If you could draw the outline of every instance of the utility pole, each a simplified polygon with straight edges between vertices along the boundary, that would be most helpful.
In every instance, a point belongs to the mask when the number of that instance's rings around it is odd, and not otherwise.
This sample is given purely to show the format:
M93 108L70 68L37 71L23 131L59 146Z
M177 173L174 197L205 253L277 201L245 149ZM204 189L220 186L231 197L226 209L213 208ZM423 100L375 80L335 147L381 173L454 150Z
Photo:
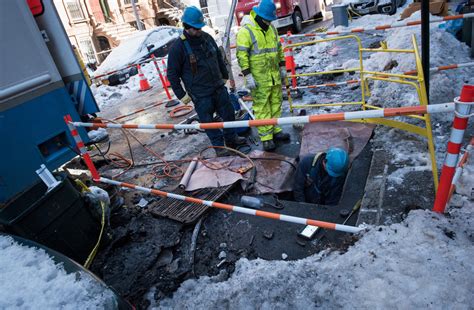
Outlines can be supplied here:
M144 28L141 21L139 17L139 14L136 5L136 1L138 0L131 0L131 2L135 17L139 32L144 30Z
M430 67L430 35L429 12L429 0L421 0L421 35L422 59L423 73L425 81L426 91L428 99L428 103L430 102L429 97Z
M224 36L222 39L222 45L224 52L224 56L226 60L226 63L229 74L229 78L230 88L233 92L235 89L235 81L232 70L231 54L230 43L230 33L236 8L237 0L232 0L230 11L228 17L226 26Z

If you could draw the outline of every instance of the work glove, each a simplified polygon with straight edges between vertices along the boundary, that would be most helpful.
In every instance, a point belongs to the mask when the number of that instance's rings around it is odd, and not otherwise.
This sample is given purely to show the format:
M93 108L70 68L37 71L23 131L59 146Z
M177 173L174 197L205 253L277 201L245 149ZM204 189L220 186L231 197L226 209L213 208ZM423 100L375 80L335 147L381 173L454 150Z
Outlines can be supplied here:
M179 100L185 105L188 105L192 100L192 98L186 93L184 97Z
M280 75L282 80L284 80L287 76L287 71L285 66L281 66L283 67L280 67Z
M256 82L253 77L252 74L249 74L245 76L246 87L251 91L257 87Z

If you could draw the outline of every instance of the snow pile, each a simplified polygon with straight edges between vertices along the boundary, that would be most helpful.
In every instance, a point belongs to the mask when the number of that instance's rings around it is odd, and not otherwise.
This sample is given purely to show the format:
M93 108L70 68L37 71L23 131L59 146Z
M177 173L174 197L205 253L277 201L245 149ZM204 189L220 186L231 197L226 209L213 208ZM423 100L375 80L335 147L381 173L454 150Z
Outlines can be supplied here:
M474 203L463 208L451 210L447 217L425 210L413 210L403 222L387 226L373 227L345 253L335 252L325 252L297 261L266 261L259 259L252 261L243 258L237 262L235 271L227 281L220 282L216 277L204 277L184 282L172 298L161 301L159 307L165 309L225 308L236 309L309 309L319 307L326 309L344 308L349 309L407 309L435 307L441 309L455 308L460 309L467 309L474 305L474 296L471 289L474 284L474 268L470 261L474 254Z
M328 52L332 45L330 42L323 42L313 45L305 46L304 48L300 49L294 53L294 59L298 69L302 68L304 72L314 72L323 71L324 67L322 67L331 57ZM304 77L299 79L304 83ZM327 70L332 70L328 68Z
M430 31L430 51L431 67L470 62L469 49L467 45L459 41L453 36L447 32L439 28L437 24L431 24ZM463 84L468 83L474 83L474 76L472 73L472 68L459 68L461 69L443 71L436 73L432 73L430 77L430 95L431 103L442 103L452 101L454 97L458 96ZM400 84L376 81L371 89L372 95L369 100L370 103L383 103L383 106L397 106L418 104L418 99L414 90L406 87L400 87ZM386 72L396 73L401 73L416 69L414 56L410 54L392 53L375 53L368 60L364 62L365 70L380 71L387 66L394 67ZM389 30L386 40L389 48L400 49L413 49L412 36L414 33L420 48L421 40L421 36L419 27L406 27ZM420 19L420 12L415 12L408 20L416 20Z
M115 86L102 85L98 86L92 86L91 89L98 105L100 109L109 108L118 103L126 99L139 95L139 76L138 74L131 77L123 84ZM153 63L148 63L141 66L142 71L152 87L162 88L161 81ZM164 68L159 61L160 70L164 73Z
M48 254L42 249L20 245L10 237L2 235L0 239L0 309L77 309L116 308L116 302L113 292L103 286L86 273L75 273L67 274L62 265L56 264Z

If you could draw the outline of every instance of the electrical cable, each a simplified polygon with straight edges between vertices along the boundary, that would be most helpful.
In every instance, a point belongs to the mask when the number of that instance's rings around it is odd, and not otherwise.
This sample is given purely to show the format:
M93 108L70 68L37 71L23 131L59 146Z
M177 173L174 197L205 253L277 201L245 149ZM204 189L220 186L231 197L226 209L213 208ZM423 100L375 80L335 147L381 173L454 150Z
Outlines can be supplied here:
M176 118L184 116L192 112L195 109L191 106L186 105L184 106L180 106L175 108L169 112L169 116L172 118ZM181 113L177 113L180 112L182 112ZM180 111L185 111L183 112Z
M110 150L111 144L110 140L108 140L108 145L106 151L104 152L100 149L97 143L93 143L92 145L94 145L96 149L97 149L99 154L95 154L90 157L92 158L99 155L102 156L107 162L105 155L107 155Z
M98 249L99 248L105 226L105 207L103 202L101 200L100 203L102 211L101 224L101 228L97 242L86 260L84 264L85 269L89 269L90 266L97 253Z
M229 151L233 152L244 158L245 158L250 162L252 166L250 169L252 170L249 179L244 181L243 188L244 192L249 190L253 187L256 180L256 166L252 159L250 159L250 157L243 153L235 149L229 147L223 146L209 146L204 149L200 151L198 158L207 168L214 170L216 170L221 169L225 167L218 167L217 169L212 167L208 166L209 162L208 162L202 157L202 153L207 150L212 148L213 149L225 149ZM230 166L230 162L229 164L225 168L227 168Z

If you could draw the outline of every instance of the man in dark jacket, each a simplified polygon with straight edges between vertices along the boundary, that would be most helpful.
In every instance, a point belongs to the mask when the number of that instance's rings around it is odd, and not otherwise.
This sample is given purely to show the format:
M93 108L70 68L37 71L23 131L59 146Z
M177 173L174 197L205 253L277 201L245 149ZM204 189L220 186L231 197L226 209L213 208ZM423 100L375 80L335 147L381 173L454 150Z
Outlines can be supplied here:
M183 35L170 48L168 59L168 78L175 94L185 105L192 101L201 123L213 122L215 113L225 121L235 121L235 115L225 83L229 76L221 53L216 43L212 37L200 29L205 26L203 14L196 6L190 6L185 9L182 18L184 29ZM226 146L234 148L238 145L245 143L246 139L237 135L233 129L210 129L205 131L213 146ZM216 152L218 156L229 155L226 150L217 148ZM181 85L182 80L185 90Z
M342 193L349 164L349 158L348 154L345 150L338 148L330 148L327 152L314 155L309 155L302 158L298 166L295 177L293 192L295 201L302 202L306 202L325 205L335 205L338 203Z

